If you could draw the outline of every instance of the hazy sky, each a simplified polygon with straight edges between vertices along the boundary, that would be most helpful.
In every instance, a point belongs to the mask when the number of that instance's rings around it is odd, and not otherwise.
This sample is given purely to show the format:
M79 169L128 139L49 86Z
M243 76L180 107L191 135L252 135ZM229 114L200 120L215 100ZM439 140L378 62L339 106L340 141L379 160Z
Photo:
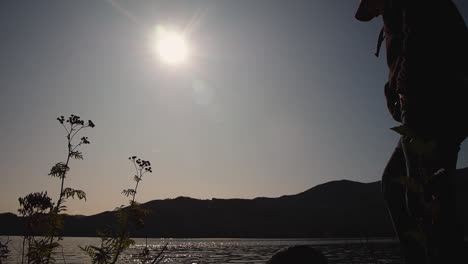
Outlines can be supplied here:
M55 119L60 115L76 114L96 122L96 127L83 133L93 142L83 148L84 161L73 161L66 185L86 191L88 202L68 202L71 214L91 214L111 209L127 201L120 193L122 189L133 187L131 166L127 156L136 155L153 162L153 173L145 176L137 197L138 202L188 195L197 199L270 196L299 193L324 182L341 179L368 182L380 180L382 171L399 137L388 129L395 125L386 110L383 89L387 74L384 51L380 59L373 55L382 22L360 23L352 18L358 1L327 0L307 1L262 0L108 1L14 1L0 2L0 123L0 212L16 212L19 197L34 191L46 190L56 199L60 187L58 179L47 176L51 166L66 157L66 141L63 130ZM185 65L168 66L152 53L148 40L157 24L178 27L186 32L192 55ZM468 149L463 145L458 167L468 167ZM456 2L467 19L468 2L460 0Z

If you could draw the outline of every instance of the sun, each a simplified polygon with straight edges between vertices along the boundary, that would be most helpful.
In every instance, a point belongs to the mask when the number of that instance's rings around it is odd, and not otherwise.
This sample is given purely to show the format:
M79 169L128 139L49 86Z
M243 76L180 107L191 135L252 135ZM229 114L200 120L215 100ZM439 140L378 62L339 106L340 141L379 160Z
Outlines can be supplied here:
M153 51L165 62L172 65L177 65L181 64L186 63L189 55L189 50L185 36L181 33L175 30L172 30L161 26L157 27L155 35L153 38L152 45Z

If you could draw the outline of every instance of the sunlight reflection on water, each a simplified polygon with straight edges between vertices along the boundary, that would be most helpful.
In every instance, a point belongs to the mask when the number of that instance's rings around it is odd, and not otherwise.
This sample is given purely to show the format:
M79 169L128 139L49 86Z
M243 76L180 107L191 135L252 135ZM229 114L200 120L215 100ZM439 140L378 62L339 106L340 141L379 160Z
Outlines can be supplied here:
M281 240L277 239L148 239L148 248L153 259L166 244L169 243L167 249L164 253L165 257L160 263L187 264L206 264L237 263L264 264L275 252L284 247L295 245L312 245L324 253L332 264L358 263L363 264L378 263L387 264L402 263L399 252L397 243L387 240L374 240L368 243L362 240L316 240L294 239ZM99 238L78 238L73 237L62 240L63 251L56 254L57 263L66 263L62 260L65 259L67 264L76 263L90 263L89 258L77 247L89 244L99 245ZM144 239L135 239L136 244L126 251L119 263L151 263L151 260L145 262L141 254L146 245ZM11 237L10 247L11 255L6 263L21 263L21 239L17 237Z

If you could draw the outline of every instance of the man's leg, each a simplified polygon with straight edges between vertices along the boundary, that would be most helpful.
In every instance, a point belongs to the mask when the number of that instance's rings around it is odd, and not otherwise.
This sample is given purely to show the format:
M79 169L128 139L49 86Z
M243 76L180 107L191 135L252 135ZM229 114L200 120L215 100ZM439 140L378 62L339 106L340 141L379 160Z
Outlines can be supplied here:
M435 161L430 162L433 166L433 171L439 167L444 169L445 173L441 174L434 191L434 198L439 202L439 210L435 213L433 221L433 232L431 240L432 248L431 252L433 261L430 263L466 263L461 260L463 253L464 239L459 216L457 210L455 187L455 173L457 160L459 149L459 142L453 141L440 141L436 146Z
M420 230L423 235L421 241L427 250L427 255L431 264L440 263L458 263L463 244L463 236L456 210L454 178L459 147L460 143L455 140L451 140L448 136L430 140L423 140L404 136L402 139L402 145L405 156L409 180L416 183L421 189L408 188L406 195L409 212L416 221Z
M406 187L402 180L407 177L407 172L406 161L402 147L401 142L399 142L392 155L384 171L382 179L382 191L396 232L400 242L402 253L405 259L405 262L411 264L416 263L420 264L422 259L426 259L426 252L424 246L419 243L413 236L414 230L417 229L417 222L408 213L406 206L406 199L405 195L406 191Z

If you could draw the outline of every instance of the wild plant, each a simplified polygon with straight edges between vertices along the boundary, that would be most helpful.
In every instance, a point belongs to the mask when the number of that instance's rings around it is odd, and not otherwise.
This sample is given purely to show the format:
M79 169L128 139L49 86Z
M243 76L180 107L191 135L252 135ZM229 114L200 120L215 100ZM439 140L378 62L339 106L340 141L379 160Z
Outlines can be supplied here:
M126 189L122 191L123 195L130 198L129 202L129 206L126 207L123 205L115 209L117 224L116 230L112 231L100 232L101 242L99 246L87 245L83 247L79 247L91 258L92 263L97 264L105 264L116 263L122 253L131 246L135 244L135 242L130 236L131 227L141 228L144 224L144 218L148 213L148 211L141 207L141 205L135 200L139 185L145 173L152 173L151 162L140 159L134 156L128 158L132 163L135 169L135 174L133 178L135 182L135 188Z
M47 192L37 192L29 194L24 197L19 198L20 208L18 212L24 218L25 226L25 233L23 237L22 263L46 263L55 262L53 255L54 250L60 246L59 242L62 238L59 233L63 228L63 218L60 213L66 211L65 201L69 198L76 198L86 200L86 193L81 190L77 190L69 187L65 187L65 180L70 170L69 166L72 159L83 159L83 154L78 149L83 145L91 144L88 138L84 136L79 139L77 137L83 129L96 127L90 119L86 122L76 115L72 115L66 119L63 115L57 118L58 121L66 131L67 147L67 155L65 161L56 163L51 169L48 175L60 179L60 187L59 196L56 202L52 202L52 198L48 196Z

